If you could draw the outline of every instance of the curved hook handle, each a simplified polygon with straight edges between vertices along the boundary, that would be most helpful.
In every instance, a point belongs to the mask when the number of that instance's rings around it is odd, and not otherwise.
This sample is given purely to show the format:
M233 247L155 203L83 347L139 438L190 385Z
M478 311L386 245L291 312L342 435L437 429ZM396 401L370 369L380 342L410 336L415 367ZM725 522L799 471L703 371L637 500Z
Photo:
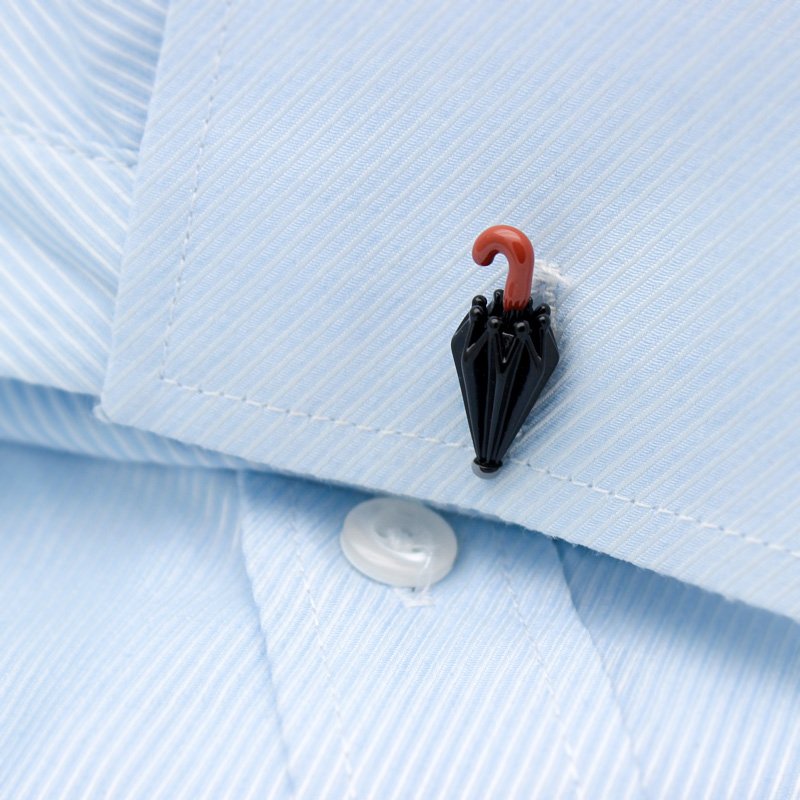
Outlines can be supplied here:
M530 300L534 261L534 252L532 244L526 235L518 229L507 225L497 225L484 230L475 240L472 251L472 257L477 264L484 266L491 264L495 256L500 252L508 259L509 267L503 298L504 309L522 310Z

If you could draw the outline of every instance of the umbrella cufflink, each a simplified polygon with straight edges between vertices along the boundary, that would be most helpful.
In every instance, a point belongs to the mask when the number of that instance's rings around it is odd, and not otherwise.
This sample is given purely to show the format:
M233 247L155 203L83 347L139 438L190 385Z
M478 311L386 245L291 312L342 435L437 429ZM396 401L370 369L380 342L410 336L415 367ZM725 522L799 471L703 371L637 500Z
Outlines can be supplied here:
M489 265L497 254L505 255L509 263L509 271L504 290L496 289L491 302L479 295L473 299L471 307L450 341L476 457L472 468L479 477L495 477L509 447L525 421L558 362L559 356L550 318L550 306L543 304L534 307L531 295L534 255L530 240L521 230L500 224L489 228L476 237L472 252L473 259L480 265Z

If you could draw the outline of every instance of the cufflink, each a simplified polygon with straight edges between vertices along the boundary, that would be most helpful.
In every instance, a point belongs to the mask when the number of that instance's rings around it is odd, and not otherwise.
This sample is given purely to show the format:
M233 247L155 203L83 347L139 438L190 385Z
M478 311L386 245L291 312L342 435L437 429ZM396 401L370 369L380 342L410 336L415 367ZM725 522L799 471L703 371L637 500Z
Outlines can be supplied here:
M504 456L532 409L558 362L559 357L550 317L551 310L547 304L533 305L531 290L535 251L524 232L510 226L498 225L483 231L473 244L472 257L482 267L491 264L497 253L507 257L509 268L505 288L495 290L491 302L481 294L473 299L471 308L458 327L451 341L451 346L476 457L472 468L479 477L494 477L502 465Z

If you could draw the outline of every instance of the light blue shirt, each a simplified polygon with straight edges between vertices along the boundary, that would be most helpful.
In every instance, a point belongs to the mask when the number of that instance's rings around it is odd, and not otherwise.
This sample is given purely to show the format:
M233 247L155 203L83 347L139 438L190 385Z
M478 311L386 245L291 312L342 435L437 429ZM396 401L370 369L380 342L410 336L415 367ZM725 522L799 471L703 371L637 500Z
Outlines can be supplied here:
M70 6L6 3L0 82L0 639L0 795L12 797L791 797L800 795L800 460L797 299L797 8L789 4L498 4L181 2L81 3ZM476 232L501 221L527 230L537 251L533 294L551 303L562 361L496 481L478 481L448 341L473 296L503 284L505 265L475 268L468 251ZM337 541L343 518L369 491L417 498L445 513L460 542L455 571L422 595L369 581L344 560Z

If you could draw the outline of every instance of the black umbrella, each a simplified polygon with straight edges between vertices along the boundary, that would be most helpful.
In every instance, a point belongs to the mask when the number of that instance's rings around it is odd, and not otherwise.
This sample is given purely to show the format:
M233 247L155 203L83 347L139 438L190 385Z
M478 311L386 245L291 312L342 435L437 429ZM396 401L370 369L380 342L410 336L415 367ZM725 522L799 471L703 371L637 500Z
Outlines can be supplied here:
M490 227L478 236L473 246L472 257L479 265L488 266L498 253L505 255L510 265L505 290L496 289L491 302L479 295L473 299L471 308L455 332L451 345L476 456L472 468L482 477L492 476L502 465L502 459L530 412L558 362L558 350L551 326L550 308L546 303L533 307L531 292L534 257L533 248L527 236L516 228L502 225Z

